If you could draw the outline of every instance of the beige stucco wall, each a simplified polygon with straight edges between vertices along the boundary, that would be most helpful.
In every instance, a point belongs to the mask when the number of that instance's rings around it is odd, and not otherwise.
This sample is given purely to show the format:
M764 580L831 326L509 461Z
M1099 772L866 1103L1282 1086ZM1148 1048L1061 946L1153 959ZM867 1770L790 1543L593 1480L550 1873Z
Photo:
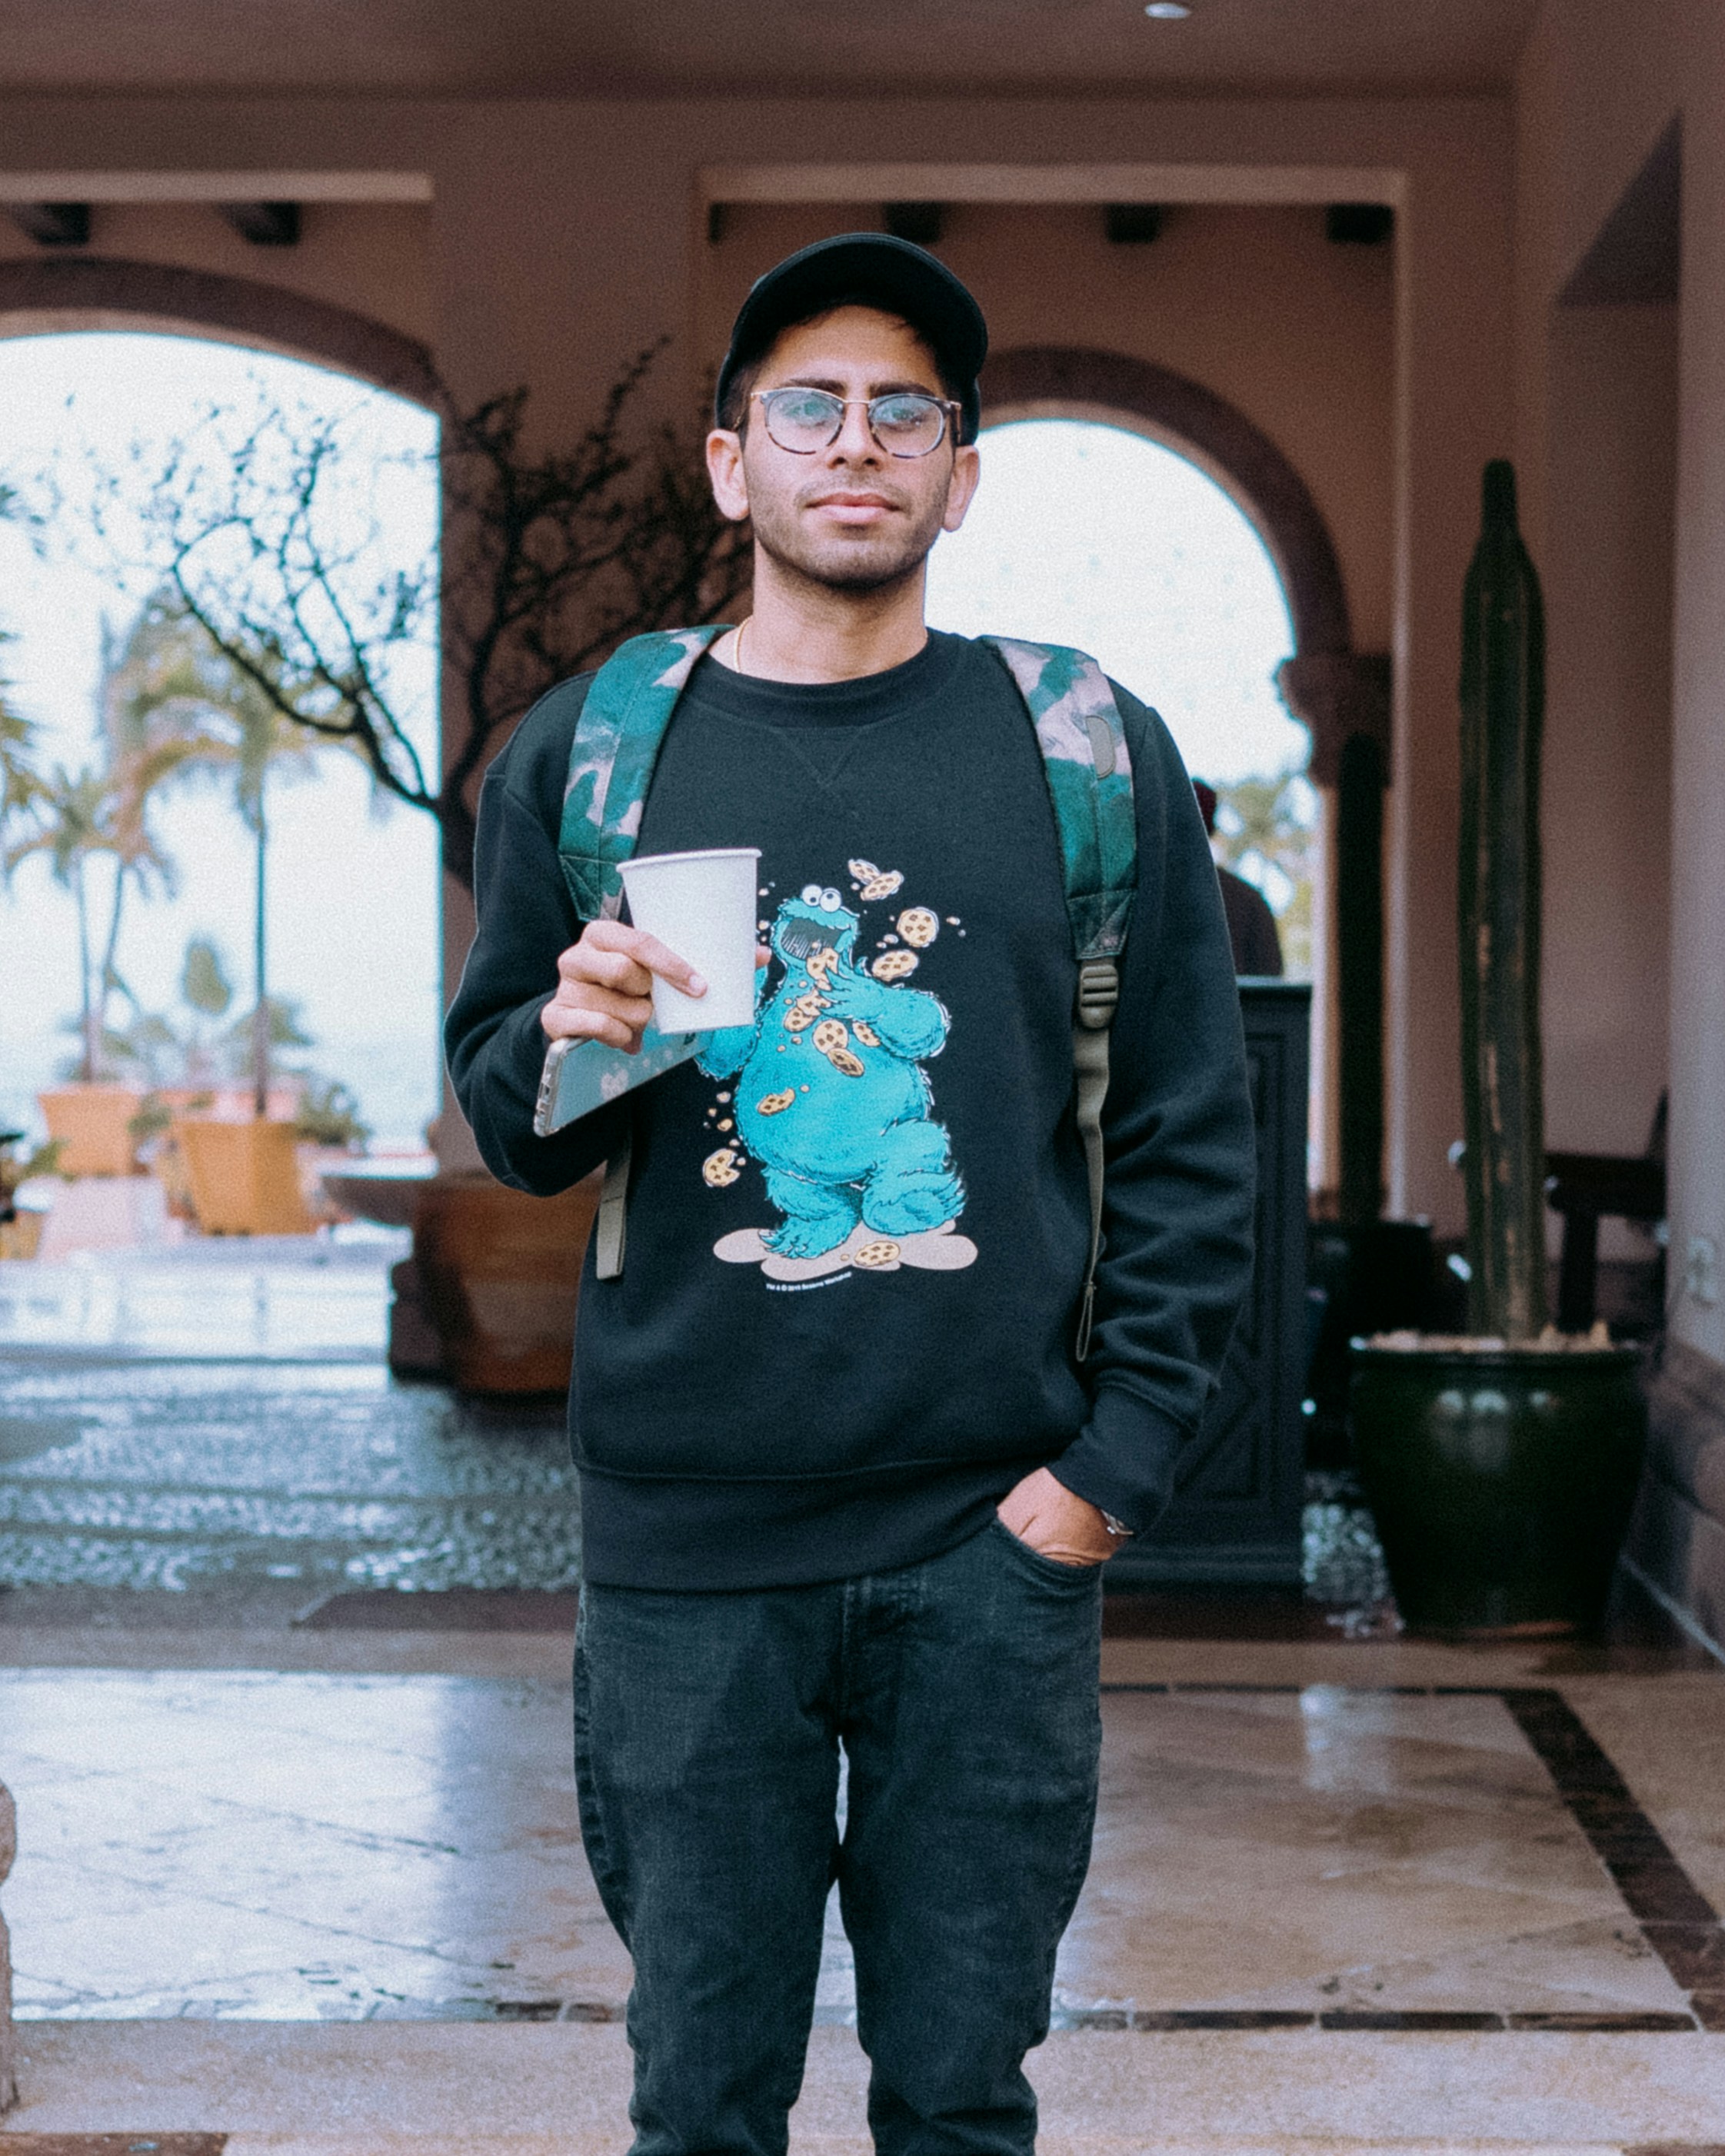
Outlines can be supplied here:
M420 342L430 342L436 331L436 310L431 273L431 211L429 204L388 203L313 203L302 209L300 240L292 247L261 247L249 244L209 207L194 203L107 202L94 205L89 255L116 260L159 263L270 283L306 298L356 310ZM44 259L42 251L8 218L0 218L0 261Z
M1671 1120L1670 1194L1674 1270L1680 1279L1691 1236L1705 1235L1725 1249L1725 13L1711 0L1676 0L1629 15L1600 0L1548 0L1524 61L1519 102L1517 363L1518 433L1536 547L1584 574L1579 550L1559 521L1599 494L1563 437L1585 417L1576 393L1590 377L1608 407L1599 439L1620 475L1619 540L1636 521L1649 530L1661 468L1672 470L1668 955L1651 936L1642 947L1639 1005L1652 1032L1661 1012L1657 973L1666 972ZM1556 295L1676 114L1683 121L1683 248L1674 374L1669 331L1652 322L1583 325L1559 318ZM1646 829L1656 865L1657 811L1643 785L1656 735L1659 547L1650 531L1639 562L1617 561L1639 596L1608 598L1603 565L1594 564L1594 591L1618 612L1597 653L1625 697L1615 721L1620 754L1608 764L1594 746L1592 781L1558 798L1558 829L1579 855L1593 829ZM1725 1360L1725 1308L1681 1294L1672 1313L1677 1337L1717 1360ZM1634 1022L1637 999L1632 976L1622 979L1599 1063L1603 1073L1638 1069L1644 1090L1654 1057L1626 1050L1621 1030ZM1651 875L1632 876L1620 855L1613 867L1623 915L1651 928L1658 906ZM1675 457L1656 439L1675 411ZM1591 927L1610 937L1615 927L1596 911ZM1626 1106L1614 1136L1632 1137ZM1632 803L1626 816L1615 805L1625 787ZM1579 943L1563 964L1584 963Z
M4 106L0 159L19 172L270 169L424 173L433 192L419 250L430 300L420 311L410 263L362 264L317 294L429 329L439 366L463 396L530 380L547 437L576 428L624 358L661 331L678 340L656 390L668 410L691 410L701 371L703 167L929 160L983 167L1072 162L1199 167L1237 207L1229 244L1224 221L1195 211L1130 272L1065 209L1027 217L1039 259L1065 250L1059 295L1016 258L1004 222L954 218L954 260L971 249L1006 341L1144 339L1151 354L1212 381L1282 442L1336 527L1361 644L1389 643L1399 659L1397 769L1391 810L1391 1168L1397 1204L1455 1223L1460 1194L1443 1158L1459 1127L1452 938L1456 613L1482 461L1511 446L1512 137L1507 102L1486 98L1421 100L661 100L498 104L14 100ZM1323 167L1319 198L1399 191L1393 408L1384 393L1384 262L1325 249L1314 223L1306 275L1286 270L1285 233L1248 205L1286 198L1287 168ZM465 910L453 899L445 927L452 969L465 945ZM1357 345L1337 335L1334 308L1374 325ZM274 273L264 250L241 249L242 275ZM200 226L198 248L228 243Z
M1667 1074L1672 586L1677 417L1677 321L1671 306L1555 308L1549 320L1547 388L1553 421L1542 481L1548 507L1542 554L1548 625L1548 717L1543 788L1546 877L1544 977L1548 1138L1553 1147L1631 1154L1643 1149Z

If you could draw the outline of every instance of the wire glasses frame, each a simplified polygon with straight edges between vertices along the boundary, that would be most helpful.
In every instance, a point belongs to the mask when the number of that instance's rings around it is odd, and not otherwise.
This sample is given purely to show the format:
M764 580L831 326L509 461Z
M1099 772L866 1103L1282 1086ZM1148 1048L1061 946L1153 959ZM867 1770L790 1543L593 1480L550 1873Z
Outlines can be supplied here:
M855 404L865 408L872 439L886 454L905 460L930 454L946 438L949 413L956 418L961 408L956 401L920 392L891 392L870 398L844 398L829 391L793 384L769 390L751 392L752 400L759 402L768 435L778 446L793 454L814 454L831 445L843 429L845 412Z

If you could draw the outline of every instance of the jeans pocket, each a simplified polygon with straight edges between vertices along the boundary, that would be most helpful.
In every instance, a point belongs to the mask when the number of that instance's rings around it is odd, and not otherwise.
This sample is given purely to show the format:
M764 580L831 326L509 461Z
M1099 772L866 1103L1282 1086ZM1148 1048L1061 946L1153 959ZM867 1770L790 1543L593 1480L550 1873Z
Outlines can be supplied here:
M1086 1588L1096 1582L1103 1568L1100 1561L1078 1565L1069 1564L1040 1553L1007 1527L997 1512L990 1522L990 1531L1004 1542L1025 1568L1045 1584Z

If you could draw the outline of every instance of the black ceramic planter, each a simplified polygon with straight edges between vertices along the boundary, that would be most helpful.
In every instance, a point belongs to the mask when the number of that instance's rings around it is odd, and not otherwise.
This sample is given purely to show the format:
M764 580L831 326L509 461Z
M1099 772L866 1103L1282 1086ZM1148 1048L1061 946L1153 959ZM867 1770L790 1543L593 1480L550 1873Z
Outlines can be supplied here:
M1458 1352L1435 1348L1404 1350L1357 1344L1353 1350L1352 1419L1357 1468L1378 1526L1398 1606L1412 1628L1456 1632L1528 1627L1589 1630L1599 1621L1635 1494L1647 1427L1635 1350Z

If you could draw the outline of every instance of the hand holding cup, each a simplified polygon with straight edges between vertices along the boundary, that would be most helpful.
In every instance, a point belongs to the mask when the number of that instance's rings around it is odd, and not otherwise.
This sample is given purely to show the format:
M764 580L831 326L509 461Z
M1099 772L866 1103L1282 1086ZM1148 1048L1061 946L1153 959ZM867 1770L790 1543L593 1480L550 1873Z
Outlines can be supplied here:
M602 920L587 923L578 942L563 952L558 960L558 988L540 1013L542 1027L548 1039L597 1039L631 1055L639 1052L644 1031L653 1018L652 988L655 975L696 1000L706 993L706 983L688 963L644 931L617 921Z

